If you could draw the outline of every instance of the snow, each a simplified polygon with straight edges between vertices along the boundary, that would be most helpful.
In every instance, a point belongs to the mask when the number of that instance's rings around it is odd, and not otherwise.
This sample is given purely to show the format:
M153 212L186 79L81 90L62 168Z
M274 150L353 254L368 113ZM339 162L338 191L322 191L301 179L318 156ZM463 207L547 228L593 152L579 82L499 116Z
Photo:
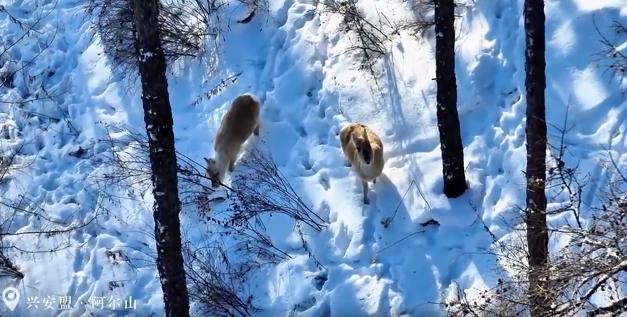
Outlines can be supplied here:
M257 316L440 316L440 303L460 289L470 295L496 284L496 259L488 253L492 240L482 223L502 242L517 238L510 225L521 215L516 207L525 205L525 70L522 0L469 2L458 23L456 65L459 112L469 190L457 200L444 197L435 103L435 35L432 29L419 39L404 31L390 42L389 54L375 66L382 71L375 81L367 71L360 70L356 58L345 51L353 41L338 29L342 18L322 11L322 2L303 0L270 0L267 12L261 12L247 24L232 23L221 47L217 73L208 72L204 62L186 59L168 75L177 150L198 162L214 155L213 138L232 99L246 91L258 95L262 103L261 140L249 146L266 147L303 200L330 222L322 232L305 232L308 246L327 271L321 272L303 249L290 220L278 216L267 224L272 241L287 250L292 257L252 277L250 287ZM54 103L43 100L20 104L0 103L0 155L24 146L8 181L0 185L1 196L15 200L24 192L32 200L23 206L44 208L46 216L64 227L96 220L66 236L35 239L10 236L3 240L25 250L62 250L35 254L9 251L25 276L21 282L0 278L0 288L15 286L23 298L13 313L0 304L2 316L95 316L163 314L161 286L155 263L154 223L150 211L154 199L150 188L141 191L142 202L124 198L119 205L110 205L97 191L92 179L110 169L104 162L110 146L95 141L107 137L106 127L132 127L144 133L141 89L136 76L121 74L110 67L100 40L89 32L89 17L80 1L60 0L57 6L44 1L5 3L6 10L23 19L34 21L26 12L37 9L47 12L35 33L0 56L0 64L11 58L18 64L0 68L9 70L32 60L26 76L16 77L12 87L0 87L0 101L19 101L41 97L41 86L60 94ZM601 181L607 173L600 160L611 140L617 162L627 162L627 102L618 83L609 80L591 57L601 49L592 22L593 15L600 29L609 29L612 20L627 18L627 6L621 0L547 0L547 121L560 127L568 108L567 164L578 164L581 172ZM370 206L362 203L361 186L344 161L338 138L341 127L350 121L362 121L378 132L384 143L386 163L382 177L370 189ZM403 1L357 1L369 17L377 17L374 7L399 16L409 15ZM27 307L27 297L72 297L72 309L34 310ZM42 230L46 222L24 213L11 222L13 232ZM1 12L1 45L15 41L23 32ZM183 234L192 239L206 230L196 216L182 212ZM237 80L209 99L202 96L221 80L238 73ZM126 131L112 129L110 137L116 140L127 138ZM136 309L122 309L130 298L136 301ZM69 155L80 148L87 150L84 158ZM551 142L557 142L556 129L549 127ZM216 213L226 208L227 202L214 206ZM587 203L594 203L594 195L587 193ZM324 284L315 278L326 273Z

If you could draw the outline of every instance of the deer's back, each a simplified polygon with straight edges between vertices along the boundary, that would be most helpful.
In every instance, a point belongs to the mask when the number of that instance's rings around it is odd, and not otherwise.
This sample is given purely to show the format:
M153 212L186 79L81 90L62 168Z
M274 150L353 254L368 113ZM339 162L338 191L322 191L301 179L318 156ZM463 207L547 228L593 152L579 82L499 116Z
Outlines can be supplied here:
M260 103L256 96L245 94L236 98L233 102L229 110L223 119L221 125L216 141L216 147L223 143L235 144L240 145L248 139L257 125L260 111Z

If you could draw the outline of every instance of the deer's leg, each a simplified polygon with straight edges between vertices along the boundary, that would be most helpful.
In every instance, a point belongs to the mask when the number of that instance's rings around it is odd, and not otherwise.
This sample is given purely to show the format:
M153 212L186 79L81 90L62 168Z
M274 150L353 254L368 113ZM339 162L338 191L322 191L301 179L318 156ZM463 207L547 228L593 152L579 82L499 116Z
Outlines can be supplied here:
M368 205L369 204L368 193L368 185L366 181L362 181L363 195L364 201L363 199L364 204Z

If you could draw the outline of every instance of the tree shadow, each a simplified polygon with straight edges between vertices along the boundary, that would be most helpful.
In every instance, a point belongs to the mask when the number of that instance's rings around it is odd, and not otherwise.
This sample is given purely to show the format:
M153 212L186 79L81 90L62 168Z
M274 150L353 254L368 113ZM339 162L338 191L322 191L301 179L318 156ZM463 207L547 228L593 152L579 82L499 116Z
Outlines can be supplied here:
M407 208L416 205L415 199L421 199L415 191L406 191L402 194L387 176L383 175L376 186L378 213L375 217L374 225L375 257L382 266L382 274L389 277L392 282L390 289L401 294L403 301L401 310L395 313L414 316L425 315L438 315L442 309L438 304L441 297L440 291L461 275L470 263L471 258L463 254L467 234L459 234L459 230L465 228L453 225L443 224L430 216L438 214L438 211L424 211L420 217L414 212L410 213ZM456 208L455 212L463 212Z
M403 162L410 172L410 178L417 181L421 188L426 188L423 182L424 176L417 158L413 154L421 152L431 152L438 144L437 140L428 140L415 138L410 141L410 135L408 135L408 126L402 105L401 95L398 84L398 79L397 66L394 61L394 56L385 55L384 60L384 69L386 76L386 83L388 87L388 91L386 103L389 105L390 113L396 132L393 139L398 147L398 149L390 150L386 150L386 160L393 158L398 159ZM425 106L428 106L428 102L423 90L420 91ZM399 130L403 132L398 133Z

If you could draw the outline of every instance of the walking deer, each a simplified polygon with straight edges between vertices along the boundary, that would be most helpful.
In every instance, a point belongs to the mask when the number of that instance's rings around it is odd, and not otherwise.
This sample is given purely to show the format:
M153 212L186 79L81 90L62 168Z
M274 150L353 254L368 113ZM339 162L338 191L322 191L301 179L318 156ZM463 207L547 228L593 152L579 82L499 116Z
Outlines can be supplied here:
M354 172L362 181L364 204L370 204L367 193L369 180L376 184L376 178L381 175L384 166L383 149L383 145L380 138L374 131L363 124L359 123L351 123L343 128L340 133L340 139L343 152Z
M204 158L207 165L207 173L212 182L212 187L216 188L221 184L228 168L229 173L233 171L235 162L243 144L253 133L257 136L259 135L259 117L261 104L259 99L253 94L246 93L234 99L229 110L224 117L214 142L215 158L212 159Z

